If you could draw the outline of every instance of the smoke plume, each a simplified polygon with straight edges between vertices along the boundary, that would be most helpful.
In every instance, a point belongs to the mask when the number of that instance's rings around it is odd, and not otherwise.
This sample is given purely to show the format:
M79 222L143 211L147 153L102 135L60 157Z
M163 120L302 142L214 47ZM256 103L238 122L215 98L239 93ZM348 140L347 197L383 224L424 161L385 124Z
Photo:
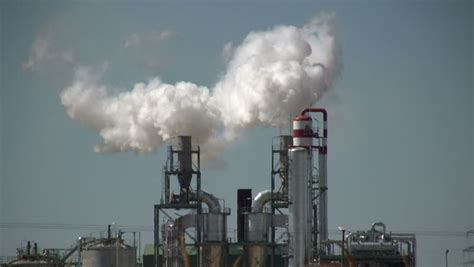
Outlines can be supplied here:
M61 92L61 101L71 118L78 120L99 132L104 142L96 147L96 152L105 152L134 151L140 153L155 152L163 142L177 135L190 135L204 146L203 150L209 156L213 156L233 141L242 130L260 125L272 127L285 126L296 113L318 101L329 88L340 73L339 51L332 25L333 15L321 15L301 27L289 26L278 26L266 31L258 31L249 33L242 43L228 50L233 52L228 58L227 68L223 75L212 88L203 87L190 82L164 83L157 77L145 83L134 84L132 90L114 95L109 93L111 89L100 83L101 71L85 67L77 67L73 83Z

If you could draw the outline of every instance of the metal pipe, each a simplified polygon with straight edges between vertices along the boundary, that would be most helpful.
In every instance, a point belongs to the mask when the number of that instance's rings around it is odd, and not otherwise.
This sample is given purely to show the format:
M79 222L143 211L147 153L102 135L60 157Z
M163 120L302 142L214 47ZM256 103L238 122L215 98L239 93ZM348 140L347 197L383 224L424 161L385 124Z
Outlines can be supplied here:
M283 198L283 194L281 192L277 191L273 191L273 194L271 190L265 190L260 192L259 192L255 198L254 199L254 204L252 208L252 212L256 212L260 213L262 212L265 205L273 199L274 200L282 199Z
M375 226L376 227L378 226L383 228L383 233L385 236L386 230L386 225L382 222L376 222L372 224L372 230L376 231L375 230Z
M200 191L192 191L190 195L191 200L195 200L195 201L199 200L207 205L210 213L218 213L221 211L221 207L218 199L213 195L202 190Z
M323 116L323 138L327 138L328 137L327 126L328 114L326 110L322 108L305 108L301 113L301 115L305 115L307 113L321 113Z
M319 151L318 163L319 171L319 188L320 200L318 213L319 227L319 243L321 244L328 239L328 225L327 202L328 197L327 192L327 154L328 150L327 148L328 126L328 114L326 110L322 108L307 108L302 111L301 115L306 115L306 113L321 113L323 117L323 137L317 136L317 137L321 138L321 143L318 147Z

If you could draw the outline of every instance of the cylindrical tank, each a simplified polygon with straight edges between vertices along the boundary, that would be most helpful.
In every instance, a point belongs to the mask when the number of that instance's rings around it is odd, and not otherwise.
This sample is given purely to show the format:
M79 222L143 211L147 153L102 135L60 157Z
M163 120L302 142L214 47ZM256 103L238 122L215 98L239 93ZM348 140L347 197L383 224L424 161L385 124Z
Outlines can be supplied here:
M202 215L204 219L203 228L203 237L205 242L226 242L226 215L222 213L208 213Z
M32 246L32 241L28 241L26 248L18 248L18 258L11 261L4 266L27 267L53 267L60 266L59 262L60 262L58 253L50 253L51 250L47 249L40 254L39 252L37 243L34 243L34 246Z
M246 215L248 223L246 226L246 232L245 236L247 237L246 241L256 243L264 243L268 242L269 237L269 233L270 219L271 214L265 213L257 212L255 213L250 213Z
M289 230L289 252L292 256L289 260L289 267L300 267L310 262L312 246L312 204L311 193L312 161L312 155L310 149L302 147L296 147L289 150L289 216L288 220Z
M223 245L226 241L226 214L222 213L208 213L202 215L203 221L203 239L205 244L200 247L201 252L200 257L201 266L218 267L224 266L223 263L223 254L224 252Z
M136 267L136 248L126 245L121 242L99 242L92 244L84 248L81 252L82 266L85 267L101 267L105 266L112 267Z
M246 240L247 244L245 246L245 256L246 266L266 266L267 250L269 240L270 232L269 233L272 214L266 213L262 213L260 209L259 211L246 214L246 220L247 222L245 232Z
M312 146L314 135L312 128L312 121L311 117L304 115L299 115L301 116L296 116L293 121L293 145L296 146L300 146L307 147Z

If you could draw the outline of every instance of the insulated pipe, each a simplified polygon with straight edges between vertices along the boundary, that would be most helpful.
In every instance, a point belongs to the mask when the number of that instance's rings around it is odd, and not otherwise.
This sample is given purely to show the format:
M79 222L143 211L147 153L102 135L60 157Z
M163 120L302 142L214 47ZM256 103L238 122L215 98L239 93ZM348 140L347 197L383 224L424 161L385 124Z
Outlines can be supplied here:
M281 192L275 191L268 190L264 190L264 191L259 192L255 198L254 199L254 204L252 208L252 212L259 213L263 212L263 207L269 202L273 199L275 200L283 198L283 194Z
M208 206L210 213L218 213L222 210L221 209L219 201L215 196L211 194L201 190L200 192L192 191L190 196L191 200L199 200L203 202Z

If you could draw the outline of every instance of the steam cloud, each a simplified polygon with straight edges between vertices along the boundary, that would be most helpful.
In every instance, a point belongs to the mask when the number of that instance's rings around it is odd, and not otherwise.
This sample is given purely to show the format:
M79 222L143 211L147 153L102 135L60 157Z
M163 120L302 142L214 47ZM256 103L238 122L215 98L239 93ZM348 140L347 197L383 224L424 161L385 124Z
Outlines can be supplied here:
M334 15L320 15L301 27L289 26L278 26L270 30L249 33L239 46L225 45L232 48L226 71L212 89L187 82L178 82L174 84L166 84L157 77L145 83L134 84L132 90L114 95L109 94L110 89L100 83L101 72L87 67L78 67L72 84L61 92L61 101L71 118L78 120L99 132L104 142L95 148L97 152L105 152L134 151L140 153L156 151L164 141L178 135L190 135L202 145L207 156L213 156L233 141L242 130L260 125L273 127L286 125L292 117L304 108L316 103L329 88L340 73L339 52L332 25Z

